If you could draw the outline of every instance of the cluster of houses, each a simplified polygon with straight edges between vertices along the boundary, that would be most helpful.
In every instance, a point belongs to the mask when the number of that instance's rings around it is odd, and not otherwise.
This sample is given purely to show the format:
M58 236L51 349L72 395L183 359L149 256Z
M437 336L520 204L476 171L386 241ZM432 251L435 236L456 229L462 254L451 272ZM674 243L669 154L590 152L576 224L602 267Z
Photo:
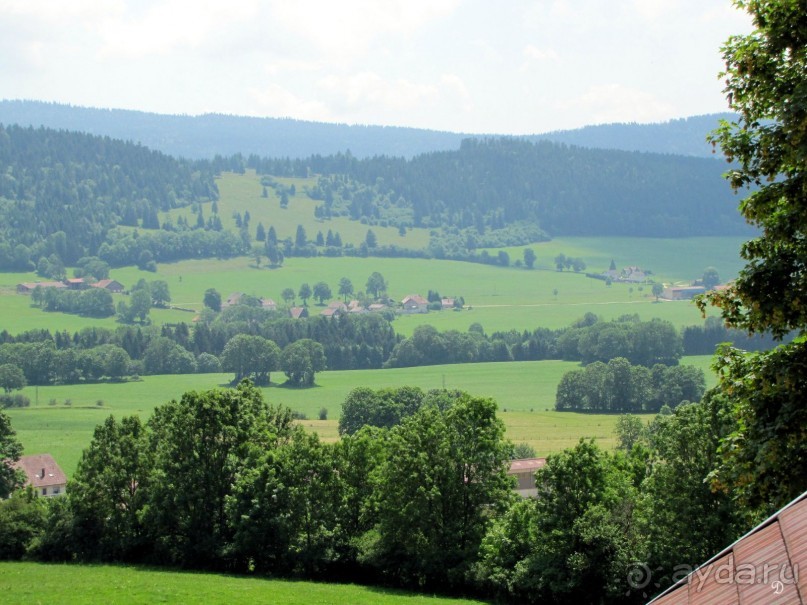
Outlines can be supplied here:
M613 282L619 282L641 284L647 283L651 280L649 271L642 269L637 266L629 266L624 268L620 271L615 268L612 268L602 273L602 279L609 279Z
M110 279L105 279L97 281L93 281L82 278L71 278L60 281L29 282L17 284L17 294L31 294L37 287L42 288L50 288L76 290L85 290L91 287L103 289L113 293L120 293L124 291L124 286L120 282Z
M378 302L367 305L355 299L348 302L337 300L332 301L318 313L323 317L334 318L350 314L361 314L395 308L386 303ZM405 314L427 313L429 309L429 301L425 298L418 294L411 294L402 299L398 311ZM291 318L297 319L310 317L311 309L306 306L293 306L288 309L288 313ZM222 309L239 304L245 294L237 292L229 295L222 303ZM279 310L277 304L272 298L259 298L262 308L273 311ZM455 298L441 298L441 309L455 309Z

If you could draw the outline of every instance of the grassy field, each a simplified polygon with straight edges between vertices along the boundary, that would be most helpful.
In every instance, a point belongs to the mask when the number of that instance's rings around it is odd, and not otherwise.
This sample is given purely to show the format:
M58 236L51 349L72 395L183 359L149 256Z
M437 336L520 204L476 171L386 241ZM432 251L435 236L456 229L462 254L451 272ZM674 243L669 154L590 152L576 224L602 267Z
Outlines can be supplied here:
M69 565L1 562L0 567L0 600L7 605L55 602L62 604L139 604L170 603L197 604L225 603L229 605L268 603L276 605L376 604L381 605L441 605L482 603L481 601L438 597L381 588L344 584L332 584L298 581L274 580L218 574L169 571L138 567L102 565Z
M579 366L573 362L541 361L433 366L414 368L322 372L317 377L317 386L305 389L290 389L275 385L262 389L267 400L305 413L309 419L301 422L308 429L317 432L324 441L337 440L337 423L342 403L351 389L360 386L376 388L412 385L426 389L446 387L465 390L474 395L491 397L496 400L510 440L531 444L541 456L573 446L581 437L596 437L605 448L614 446L613 427L617 416L553 412L556 386L564 373ZM6 410L27 454L47 452L53 454L67 474L73 474L82 450L89 444L95 426L112 413L117 417L136 414L145 419L150 416L154 408L189 390L200 390L226 385L232 374L205 374L173 376L146 376L142 381L129 383L28 387L23 391L33 402L29 408ZM715 378L708 371L710 356L686 357L684 363L704 368L711 385ZM317 419L321 407L328 409L328 420L322 421Z
M130 267L114 270L111 276L129 287L142 278L148 280L163 279L168 283L174 305L200 311L205 290L213 286L225 297L234 291L272 298L281 303L280 293L286 286L298 290L301 283L324 281L335 291L341 277L348 277L357 289L363 289L370 274L379 270L388 282L390 297L399 300L409 293L426 294L430 288L446 296L463 296L469 308L459 312L434 312L424 315L403 316L396 321L396 331L409 335L417 325L430 324L440 329L466 330L473 323L481 323L487 332L512 329L555 328L567 326L590 311L606 319L637 313L644 319L662 317L681 327L702 322L699 312L690 301L655 301L648 288L615 283L609 287L602 282L575 273L498 267L453 261L413 259L347 258L292 258L280 269L256 268L250 259L241 257L227 260L194 260L160 265L156 274ZM111 327L118 325L114 318L96 319L61 313L48 313L30 305L30 297L16 294L14 284L35 278L30 274L3 273L0 278L0 328L15 333L30 329L77 330L88 325ZM176 310L152 309L151 320L156 324L192 320L193 313ZM311 300L312 313L319 312Z
M305 192L305 188L313 188L317 182L317 177L305 178L273 178L287 188L294 184L297 195L290 196L288 208L280 208L280 199L273 188L267 187L268 198L263 198L260 178L251 170L242 175L227 173L216 179L220 194L218 202L218 213L224 229L237 230L233 214L250 212L250 235L254 238L258 222L262 223L266 230L273 225L280 240L290 237L294 239L298 225L303 225L309 239L314 240L319 230L325 235L329 229L340 234L343 244L351 243L357 246L365 240L368 228L376 234L379 245L397 245L403 247L417 249L425 248L429 241L429 231L423 228L408 230L405 236L400 236L396 227L369 226L345 217L338 217L328 220L317 219L314 215L314 208L323 203L309 198ZM161 223L169 216L175 224L179 216L184 216L192 226L196 224L196 215L187 207L160 214ZM212 216L211 203L202 204L204 218Z

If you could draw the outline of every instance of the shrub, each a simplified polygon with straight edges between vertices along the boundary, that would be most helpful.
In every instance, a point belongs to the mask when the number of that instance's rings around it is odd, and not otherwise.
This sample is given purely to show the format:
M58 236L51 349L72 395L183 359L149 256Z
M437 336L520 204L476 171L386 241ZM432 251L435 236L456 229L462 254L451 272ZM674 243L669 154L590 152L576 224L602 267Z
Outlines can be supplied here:
M319 411L319 419L322 420L327 420L328 412L327 408L322 407Z
M30 404L30 399L26 396L19 393L15 394L0 394L0 408L11 408L28 407Z

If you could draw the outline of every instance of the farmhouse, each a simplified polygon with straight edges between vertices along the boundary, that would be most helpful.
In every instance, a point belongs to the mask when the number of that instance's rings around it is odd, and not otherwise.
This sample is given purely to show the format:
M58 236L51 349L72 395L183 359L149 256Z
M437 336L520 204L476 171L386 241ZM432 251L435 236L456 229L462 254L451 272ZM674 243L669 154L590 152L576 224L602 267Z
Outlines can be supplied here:
M707 561L650 602L654 605L686 605L698 603L719 603L723 605L738 605L742 603L774 603L804 605L807 601L807 575L798 572L807 568L807 491L734 543Z
M514 489L521 497L533 497L537 495L535 479L535 473L547 463L545 458L514 459L511 463L508 475L515 477L517 481L517 485Z
M83 290L89 287L89 284L82 278L71 278L65 280L65 283L69 289L74 290Z
M115 280L109 279L103 279L91 285L96 288L104 289L112 293L119 293L123 292L124 288L123 284Z
M405 297L401 302L404 313L428 313L428 301L418 294L413 294Z
M237 292L229 295L226 300L222 303L221 307L228 307L236 305L239 303L244 293Z
M454 308L455 300L454 298L442 298L441 301L441 306L443 310L451 309Z
M262 308L268 310L273 311L277 310L277 303L273 299L269 298L266 299L260 298Z
M31 294L36 287L45 288L54 288L63 289L67 288L65 283L57 281L52 281L48 282L34 282L22 283L17 285L17 292L20 294Z
M669 286L664 288L661 297L670 300L688 300L693 298L694 296L705 293L706 289L702 286Z
M36 455L24 456L11 466L24 472L26 479L26 485L31 485L36 494L47 497L60 495L64 494L67 480L64 473L50 454L40 454Z
M291 307L289 310L289 316L294 319L298 319L305 318L309 317L309 313L307 307Z

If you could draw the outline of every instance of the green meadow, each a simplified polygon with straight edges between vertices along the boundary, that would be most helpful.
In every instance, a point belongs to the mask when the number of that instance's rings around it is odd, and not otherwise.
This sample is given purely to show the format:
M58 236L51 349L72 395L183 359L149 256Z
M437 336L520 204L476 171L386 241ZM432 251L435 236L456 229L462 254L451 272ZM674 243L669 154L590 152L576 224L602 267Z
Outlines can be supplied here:
M302 581L279 580L208 573L164 570L130 566L50 564L2 562L0 566L0 591L2 602L8 605L53 602L56 595L59 604L95 604L112 605L120 603L150 605L156 603L251 605L255 603L272 603L276 605L324 605L329 604L426 605L475 604L483 601L439 597L384 588L346 584L331 584Z
M273 225L280 240L290 237L294 239L298 225L303 225L310 240L314 240L319 230L325 235L329 229L339 233L344 244L352 243L357 246L366 239L367 230L371 228L376 235L379 245L394 245L415 249L425 248L429 241L429 231L425 229L412 229L402 236L395 227L369 226L345 217L336 217L329 220L316 219L314 209L323 202L312 200L305 192L306 188L313 188L317 183L317 177L304 178L272 178L287 189L293 184L297 193L289 198L289 206L283 210L280 205L280 199L275 189L267 186L267 198L262 197L263 186L254 171L250 170L243 174L225 173L216 180L221 198L217 201L219 217L225 230L237 230L234 216L236 212L244 216L245 212L250 212L250 235L254 238L258 223L262 223L266 230ZM181 215L192 225L196 225L196 216L189 206L160 214L161 223L169 216L174 223ZM203 215L207 219L212 213L212 202L201 204Z
M192 260L160 265L156 274L129 267L112 270L111 276L129 287L142 278L148 280L163 279L169 284L173 306L200 311L205 290L215 287L225 298L234 291L282 301L280 294L287 286L297 291L301 283L327 282L335 292L342 276L350 279L356 290L363 290L369 275L375 271L382 273L389 285L389 295L396 301L411 293L425 294L435 289L445 296L463 296L468 307L461 312L449 311L401 317L395 323L397 332L409 335L417 325L427 323L441 329L467 330L472 323L480 323L488 332L513 329L556 328L567 326L590 311L606 319L637 313L644 319L660 316L680 327L702 322L700 314L690 301L656 301L650 292L650 287L615 283L610 286L580 274L550 270L507 268L456 261L395 258L291 258L280 269L257 268L252 259L241 257L227 260ZM115 318L95 319L60 313L49 313L32 306L28 296L17 294L14 287L17 283L36 279L32 274L2 273L0 277L0 328L15 333L28 329L75 330L88 325L111 327L117 325ZM152 309L151 322L158 324L191 320L195 313L173 309ZM313 314L319 308L309 301Z
M326 371L317 375L316 386L302 389L286 388L275 384L262 390L270 403L284 405L307 415L308 419L300 422L309 430L316 431L324 441L337 440L337 423L342 403L349 392L359 386L378 388L412 385L427 389L447 387L464 390L474 395L491 397L497 401L500 414L507 428L507 435L513 442L528 442L543 456L573 445L582 437L595 437L605 447L614 447L613 427L617 416L553 411L556 387L564 373L579 366L575 362L538 361L524 362L449 365L380 370ZM190 390L201 390L227 385L233 374L147 376L136 382L28 387L22 391L31 399L31 407L6 410L27 454L47 452L52 453L69 475L74 471L82 450L88 445L95 427L111 414L117 417L135 414L146 420L154 408ZM686 357L682 362L703 368L711 386L715 378L709 371L710 356ZM328 420L321 421L317 418L320 408L328 410ZM279 373L272 376L279 382L283 378Z

